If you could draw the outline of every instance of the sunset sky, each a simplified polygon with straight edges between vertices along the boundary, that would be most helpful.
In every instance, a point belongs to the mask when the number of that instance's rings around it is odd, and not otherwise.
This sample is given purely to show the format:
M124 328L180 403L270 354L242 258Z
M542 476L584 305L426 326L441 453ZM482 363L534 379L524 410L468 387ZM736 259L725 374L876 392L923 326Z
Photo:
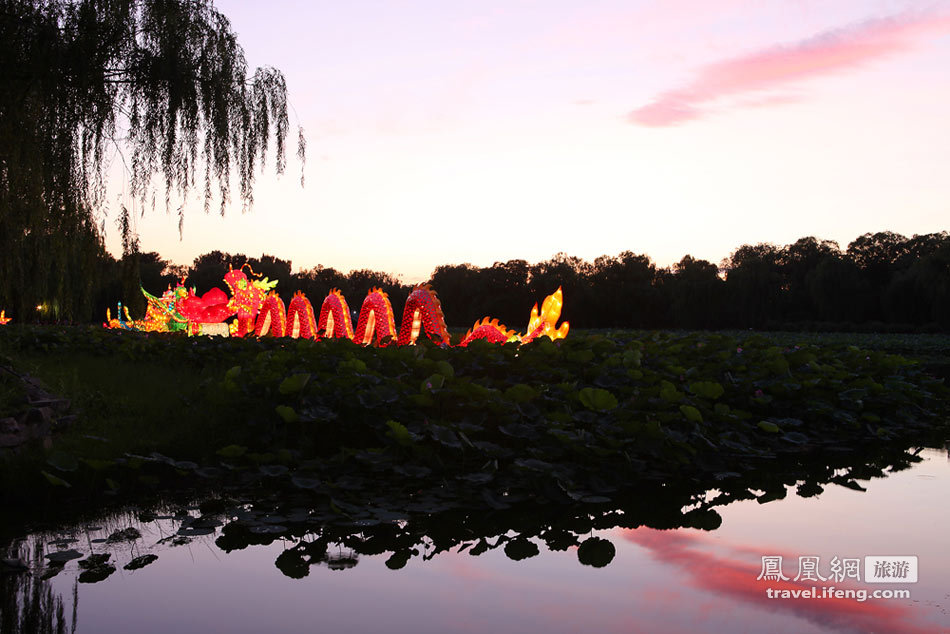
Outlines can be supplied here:
M950 229L950 2L851 0L726 0L433 2L313 2L218 0L217 7L230 18L251 66L270 65L284 71L290 91L292 126L303 125L308 143L305 188L299 182L301 165L291 156L286 175L277 179L270 168L258 178L253 210L243 215L238 203L224 216L204 214L199 194L185 203L184 239L179 240L176 215L149 211L137 221L142 247L182 265L213 249L256 256L266 253L291 260L295 270L320 264L342 270L366 268L400 274L405 282L424 281L439 264L468 262L478 266L519 258L537 263L562 251L588 260L628 250L649 255L661 267L689 254L718 263L740 244L766 242L783 245L808 235L838 241L843 248L861 233L888 230L910 235ZM118 178L107 225L109 250L121 253L114 221L123 186Z

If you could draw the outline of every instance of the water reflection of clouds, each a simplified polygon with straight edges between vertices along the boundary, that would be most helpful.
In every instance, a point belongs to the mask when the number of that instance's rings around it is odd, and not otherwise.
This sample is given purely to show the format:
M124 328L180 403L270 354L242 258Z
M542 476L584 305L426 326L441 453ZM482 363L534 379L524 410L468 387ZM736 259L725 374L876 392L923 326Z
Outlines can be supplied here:
M120 632L132 621L143 634L176 629L186 614L190 631L224 628L233 633L277 631L310 631L317 613L322 631L496 632L720 632L792 632L796 634L877 631L913 633L946 629L946 588L950 587L950 559L943 534L950 523L950 507L944 504L950 473L944 452L923 452L923 463L866 484L867 493L830 485L819 496L803 498L794 495L766 504L748 499L719 508L723 522L716 531L627 529L594 530L584 521L581 541L603 536L614 542L617 557L603 569L582 565L577 547L541 548L540 555L512 562L502 544L475 556L454 546L423 562L422 554L431 554L431 541L416 543L422 552L397 571L384 565L390 554L359 554L360 565L342 571L315 564L304 579L289 579L274 563L281 554L294 548L294 539L224 551L208 536L184 546L158 548L159 561L143 570L127 574L121 570L101 584L80 586L80 632ZM802 589L812 584L757 582L763 555L783 555L786 575L795 578L798 556L820 554L825 569L831 555L915 554L920 556L921 583L911 585L913 605L901 600L768 600L765 588ZM175 530L160 523L141 527L145 546ZM51 580L61 595L71 596L73 577L65 573ZM330 552L343 556L350 537L330 539Z
M499 551L493 551L476 557L464 553L448 553L408 572L407 583L416 582L435 589L435 596L457 617L450 631L481 632L582 632L586 631L609 632L656 631L660 621L644 617L628 607L634 594L630 589L634 575L630 570L618 567L595 570L578 564L575 552L554 553L514 563Z
M862 602L851 599L770 599L765 593L769 587L781 590L807 590L813 586L820 587L824 584L810 581L772 581L756 580L761 571L761 554L776 554L768 545L760 548L744 546L733 547L727 543L701 533L685 530L663 531L646 528L633 530L621 529L616 532L625 540L643 547L658 561L675 566L685 574L687 583L692 587L726 596L739 602L793 615L835 631L851 631L858 632L879 631L912 634L934 631L931 625L914 623L916 615L913 609L899 600L869 600ZM843 583L829 584L841 589L868 587ZM713 548L725 549L727 554L717 555L712 552ZM749 558L750 553L757 553L754 561ZM715 604L721 611L726 606Z

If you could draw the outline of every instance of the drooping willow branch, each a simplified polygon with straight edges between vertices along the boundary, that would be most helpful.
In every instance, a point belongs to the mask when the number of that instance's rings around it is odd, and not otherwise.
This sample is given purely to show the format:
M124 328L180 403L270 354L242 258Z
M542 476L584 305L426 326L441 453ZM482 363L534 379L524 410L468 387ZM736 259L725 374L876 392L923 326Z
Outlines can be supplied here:
M147 196L156 196L155 179L163 186L167 210L173 194L185 198L194 188L203 191L205 212L217 194L222 215L231 199L231 175L236 175L237 194L245 208L253 203L254 177L272 151L276 173L286 170L286 140L289 129L287 87L283 73L267 66L251 72L229 21L207 0L0 0L0 302L25 312L55 294L63 305L78 305L76 279L94 279L94 264L102 252L102 239L92 218L104 207L110 151L121 138L130 192L146 207ZM297 153L303 170L306 144L300 129Z
M114 136L119 123L127 126L124 136L131 158L130 182L133 193L143 198L154 175L163 179L167 197L172 193L187 194L196 181L203 183L207 211L216 185L223 213L230 198L230 176L237 175L239 197L246 206L253 202L253 185L257 166L264 167L268 150L273 147L277 174L286 169L285 146L288 129L286 82L280 70L264 67L251 73L228 20L207 0L89 0L76 2L36 0L9 4L2 13L0 70L12 101L0 110L3 117L35 129L39 137L54 121L56 130L45 150L45 162L68 174L82 201L94 206L101 201L100 176L104 147ZM302 133L298 135L298 158L306 159Z

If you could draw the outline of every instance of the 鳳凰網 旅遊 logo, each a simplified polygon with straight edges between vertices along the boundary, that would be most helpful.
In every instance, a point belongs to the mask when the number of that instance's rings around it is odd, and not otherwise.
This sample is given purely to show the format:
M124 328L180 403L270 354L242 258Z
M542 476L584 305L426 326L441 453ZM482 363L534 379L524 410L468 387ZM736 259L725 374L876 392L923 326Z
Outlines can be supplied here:
M792 571L782 555L763 555L761 559L761 570L756 580L773 583L765 589L769 599L853 599L861 602L871 599L910 599L910 591L906 589L877 588L872 590L857 587L858 583L873 584L897 584L916 583L918 579L918 557L913 555L878 555L859 557L845 557L833 556L823 566L821 557L816 555L799 556L795 577L790 576ZM844 583L847 587L839 588L835 583Z

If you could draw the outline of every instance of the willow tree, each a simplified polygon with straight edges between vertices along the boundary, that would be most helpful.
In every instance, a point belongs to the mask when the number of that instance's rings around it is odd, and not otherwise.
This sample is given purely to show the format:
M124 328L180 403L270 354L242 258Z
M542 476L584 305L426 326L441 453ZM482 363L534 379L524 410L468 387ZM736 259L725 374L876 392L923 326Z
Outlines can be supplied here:
M108 177L113 165L120 163L127 187L142 209L154 208L157 195L168 211L174 197L202 196L206 213L217 197L222 215L231 200L232 174L236 177L238 197L245 208L253 202L254 177L272 150L278 174L286 168L285 145L288 133L287 92L283 75L273 67L250 71L229 21L206 0L0 0L0 306L25 320L38 304L60 319L89 319L89 298L104 251L102 238ZM304 158L303 131L298 131L298 157ZM179 228L184 218L184 206L178 208Z

